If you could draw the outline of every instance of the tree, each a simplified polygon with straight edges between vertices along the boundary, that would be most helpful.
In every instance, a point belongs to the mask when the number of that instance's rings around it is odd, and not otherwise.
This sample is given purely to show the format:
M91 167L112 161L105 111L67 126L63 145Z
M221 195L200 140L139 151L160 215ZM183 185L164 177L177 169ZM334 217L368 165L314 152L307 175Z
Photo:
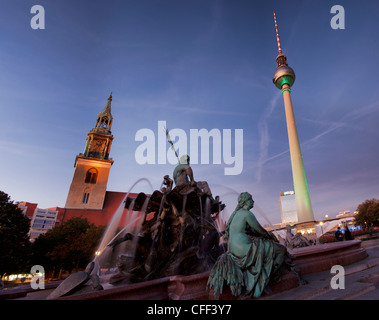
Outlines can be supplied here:
M359 204L357 209L358 213L356 216L355 220L355 224L358 225L370 227L368 226L379 226L379 200L374 198L364 201L363 203Z
M98 244L104 231L104 226L97 227L89 223L87 219L78 217L70 219L61 225L53 228L46 233L38 237L33 244L33 263L42 265L45 269L50 271L54 269L57 270L62 269L71 272L74 268L77 269L85 268L94 256L95 251Z
M17 205L10 201L10 197L4 192L0 190L0 278L6 273L10 274L17 273L30 272L30 245L28 233L30 226L30 222L28 218L23 215L21 209L19 209Z

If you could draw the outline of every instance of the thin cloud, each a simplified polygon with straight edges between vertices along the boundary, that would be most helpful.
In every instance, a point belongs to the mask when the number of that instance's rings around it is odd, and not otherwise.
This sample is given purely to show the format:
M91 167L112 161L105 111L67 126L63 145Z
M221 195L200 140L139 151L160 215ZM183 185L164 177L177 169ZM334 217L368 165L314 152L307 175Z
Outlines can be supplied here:
M263 166L267 161L268 149L270 141L268 126L268 121L281 95L275 94L268 105L265 109L262 117L259 122L258 127L260 138L259 155L257 173L257 182L259 183L261 182Z
M316 142L317 142L323 137L335 131L344 127L351 128L354 123L361 118L368 116L375 112L379 111L379 102L375 102L354 110L348 113L338 122L333 122L329 123L329 127L315 136L307 140L301 144L302 147L306 146L314 147ZM261 173L264 164L275 159L280 157L288 153L289 149L283 151L270 157L269 158L265 157L265 152L267 153L269 138L265 137L263 133L263 137L261 139L261 149L263 149L263 153L261 153L260 159L258 167ZM325 122L320 122L315 120L305 119L318 124L325 124Z
M53 148L49 146L34 145L27 143L19 143L8 141L0 140L0 150L5 154L10 153L28 158L37 158L44 154L52 154L52 153L56 154L60 153L62 154L72 152L72 150L65 149L61 148Z

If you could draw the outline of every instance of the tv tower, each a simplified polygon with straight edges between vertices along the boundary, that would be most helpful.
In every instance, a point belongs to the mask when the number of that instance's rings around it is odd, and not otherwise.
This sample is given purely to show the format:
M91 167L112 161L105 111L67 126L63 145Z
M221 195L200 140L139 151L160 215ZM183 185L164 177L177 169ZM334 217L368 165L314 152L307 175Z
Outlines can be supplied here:
M274 17L278 49L278 55L276 59L277 64L277 68L274 74L273 81L277 88L281 90L284 101L287 126L291 161L294 187L298 219L298 223L302 224L308 222L312 223L308 225L306 224L302 227L314 229L314 216L311 203L307 181L300 146L295 120L291 98L291 87L294 83L295 79L295 74L294 70L288 66L286 55L282 54L275 12L274 10Z

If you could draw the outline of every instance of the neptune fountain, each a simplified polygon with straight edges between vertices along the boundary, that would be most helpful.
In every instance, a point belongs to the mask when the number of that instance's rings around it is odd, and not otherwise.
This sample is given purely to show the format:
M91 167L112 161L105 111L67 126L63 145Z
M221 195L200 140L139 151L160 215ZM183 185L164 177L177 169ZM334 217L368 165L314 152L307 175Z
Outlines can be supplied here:
M263 294L269 294L272 290L284 290L307 283L300 277L305 274L325 270L335 264L344 265L364 258L367 254L356 240L346 244L315 246L297 245L300 240L291 236L283 245L272 233L265 230L250 210L255 205L251 194L244 192L239 195L237 207L231 215L225 228L218 228L217 219L225 207L218 196L213 197L210 187L206 181L196 181L187 156L183 156L173 172L173 179L166 175L159 190L153 191L151 195L140 193L134 198L126 196L119 211L123 212L124 208L128 208L128 216L138 213L137 217L114 236L112 235L119 223L120 219L113 219L104 236L95 259L89 263L86 269L71 275L65 280L49 295L48 299L207 299L213 298L242 299L258 298Z
M209 270L213 266L220 254L226 251L226 243L221 240L224 233L219 230L215 221L225 206L220 200L218 196L213 197L207 181L194 181L193 171L189 164L189 156L181 157L180 162L173 172L173 181L168 175L164 176L161 188L148 195L141 193L134 199L126 197L124 207L128 208L128 212L140 212L138 228L123 228L106 246L102 251L101 255L96 257L89 265L86 271L81 271L82 277L76 275L72 283L71 276L62 283L61 287L68 289L60 290L59 286L48 298L54 298L64 295L83 292L83 287L91 279L96 285L91 287L87 285L84 291L99 290L103 289L98 278L104 278L100 271L104 260L109 267L115 266L117 270L110 275L108 283L115 286L140 282L175 275L189 275L198 274ZM119 249L125 241L129 243L124 252L119 253Z
M225 249L225 243L219 242L222 234L217 228L215 221L225 206L217 197L213 197L207 182L194 182L192 169L189 165L189 158L187 155L176 168L173 175L174 181L165 175L162 185L161 190L155 190L151 196L141 193L133 200L128 198L125 205L135 211L140 210L145 206L142 225L138 234L126 233L123 237L117 238L107 245L113 249L125 241L135 242L135 253L131 255L120 254L117 258L119 273L110 278L110 283L143 281L180 274L185 275L197 274L209 269ZM153 216L148 220L146 218L151 215ZM172 188L175 181L175 188Z

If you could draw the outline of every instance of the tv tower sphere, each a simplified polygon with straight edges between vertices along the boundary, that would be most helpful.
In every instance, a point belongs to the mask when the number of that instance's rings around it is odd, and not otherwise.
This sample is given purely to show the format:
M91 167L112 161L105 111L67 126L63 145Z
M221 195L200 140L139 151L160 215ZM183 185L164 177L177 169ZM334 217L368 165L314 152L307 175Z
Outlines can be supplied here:
M284 84L288 84L290 86L288 87L292 87L296 77L295 78L295 73L293 69L287 65L286 61L286 57L284 55L280 55L276 58L278 66L273 77L273 81L277 88L281 90Z

